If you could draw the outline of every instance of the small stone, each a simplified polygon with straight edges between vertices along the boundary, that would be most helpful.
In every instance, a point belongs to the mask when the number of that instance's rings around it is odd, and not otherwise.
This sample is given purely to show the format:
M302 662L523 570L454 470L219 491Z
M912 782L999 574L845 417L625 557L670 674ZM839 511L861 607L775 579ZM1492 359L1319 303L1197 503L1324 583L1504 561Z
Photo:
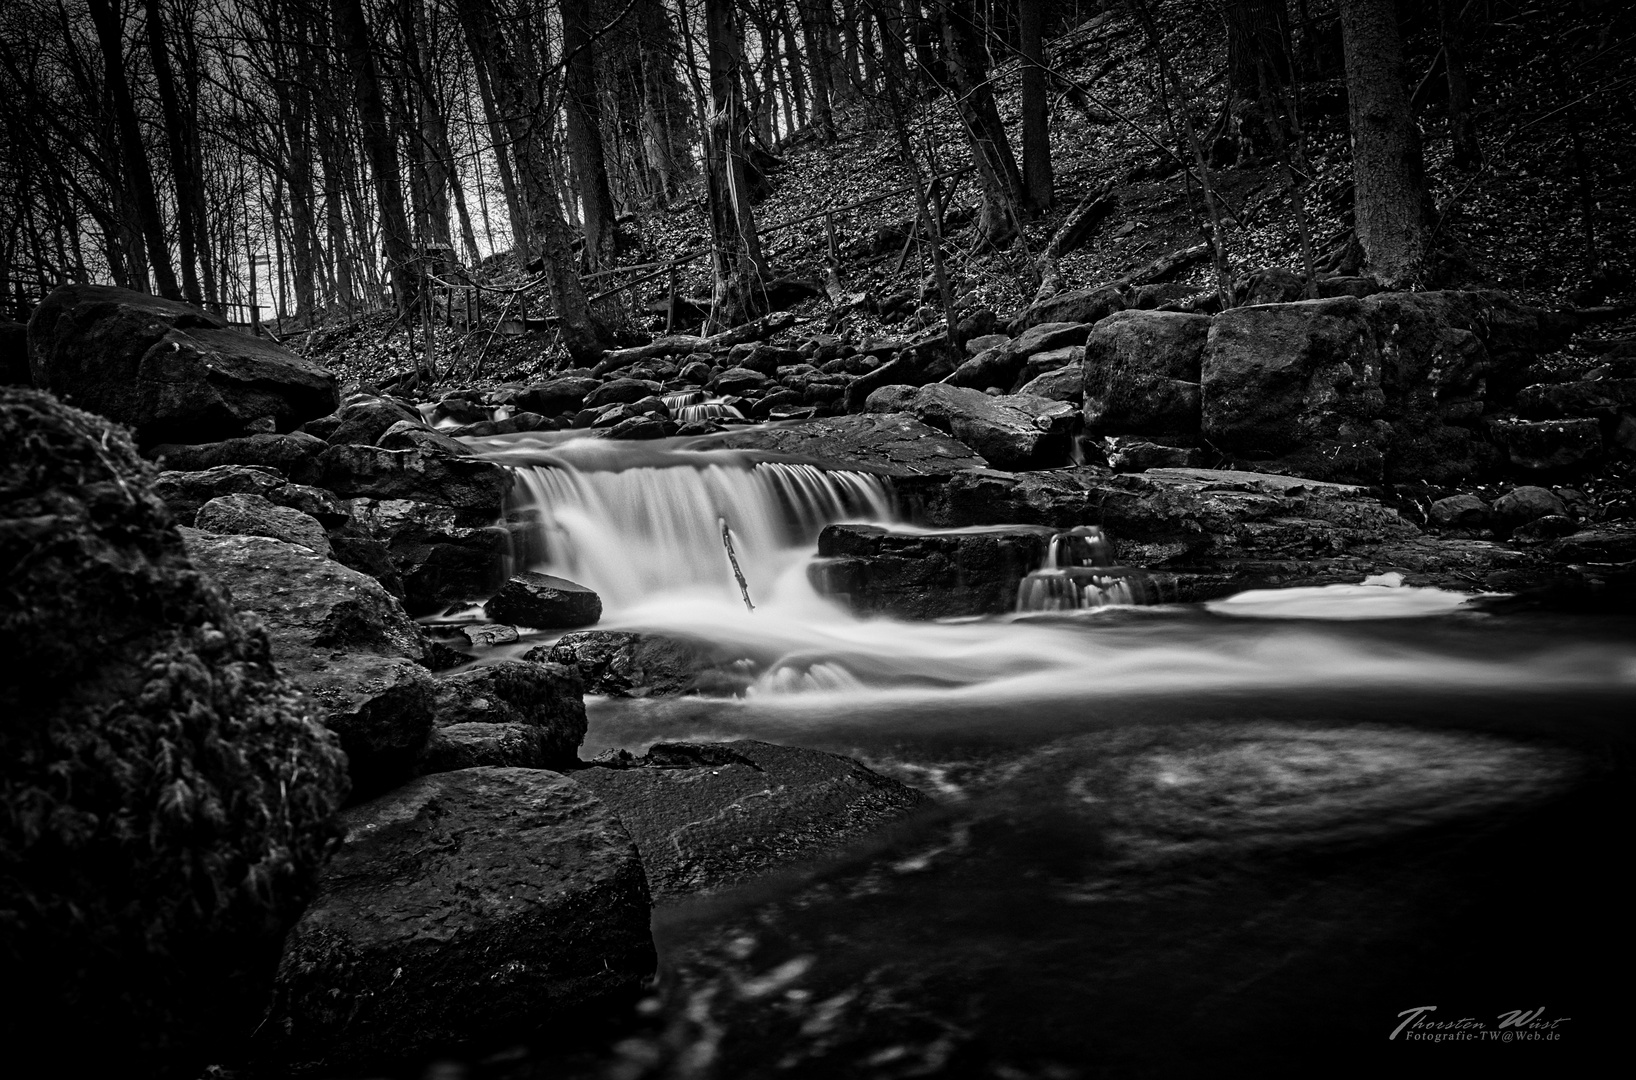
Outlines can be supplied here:
M1429 514L1430 524L1441 529L1477 529L1487 525L1490 514L1490 506L1477 496L1467 493L1440 499L1432 504Z
M1503 526L1515 528L1546 516L1566 516L1568 512L1565 502L1549 489L1525 484L1496 500L1493 507L1494 515Z
M602 605L599 595L586 587L560 577L529 571L514 576L484 605L485 615L494 620L542 629L564 629L594 625L602 614Z
M1513 533L1513 539L1522 543L1539 543L1573 534L1576 528L1575 524L1568 516L1552 514L1537 518L1518 527Z
M496 623L479 623L462 627L461 632L474 647L485 648L516 642L519 638L517 629L513 626Z

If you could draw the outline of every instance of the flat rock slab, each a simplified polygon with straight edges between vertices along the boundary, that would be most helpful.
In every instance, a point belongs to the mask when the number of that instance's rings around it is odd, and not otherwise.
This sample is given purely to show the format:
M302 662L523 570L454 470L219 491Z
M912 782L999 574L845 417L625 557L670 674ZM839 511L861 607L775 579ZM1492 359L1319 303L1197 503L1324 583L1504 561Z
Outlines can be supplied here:
M987 461L966 444L906 414L862 414L787 423L701 437L693 446L698 449L722 448L766 451L820 461L831 468L864 470L890 476L939 476L970 468L987 467Z
M637 843L654 897L660 901L742 882L776 868L808 860L859 839L931 803L924 794L879 774L850 759L814 750L744 740L717 744L658 744L631 768L594 767L573 773L576 783L593 792L617 813Z
M809 572L815 587L822 593L847 605L856 613L916 619L1002 614L1015 608L1019 580L1040 567L1055 528L1027 525L976 527L935 532L901 533L870 525L839 524L825 527L818 540L819 559Z
M705 644L673 639L659 635L617 631L588 631L566 634L550 646L537 646L524 654L522 659L570 669L577 673L587 694L637 698L681 694L693 691L726 689L731 681L722 670L733 658L719 655Z
M615 814L588 787L555 772L513 768L471 768L422 778L343 815L344 840L320 879L318 897L290 932L278 970L274 1000L262 1036L272 1058L322 1069L351 1068L411 1059L493 1036L518 1037L589 1005L634 993L656 963L649 927L649 893L635 845Z

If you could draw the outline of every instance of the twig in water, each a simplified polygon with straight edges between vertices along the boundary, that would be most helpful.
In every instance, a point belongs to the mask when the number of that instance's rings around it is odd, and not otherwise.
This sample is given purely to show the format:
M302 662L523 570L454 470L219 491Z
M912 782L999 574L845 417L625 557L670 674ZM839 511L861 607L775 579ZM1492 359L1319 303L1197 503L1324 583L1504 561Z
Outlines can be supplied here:
M724 517L721 521L723 542L727 552L734 575L740 588L742 597L748 611L752 612L755 610L748 591L747 582L737 559L729 527Z

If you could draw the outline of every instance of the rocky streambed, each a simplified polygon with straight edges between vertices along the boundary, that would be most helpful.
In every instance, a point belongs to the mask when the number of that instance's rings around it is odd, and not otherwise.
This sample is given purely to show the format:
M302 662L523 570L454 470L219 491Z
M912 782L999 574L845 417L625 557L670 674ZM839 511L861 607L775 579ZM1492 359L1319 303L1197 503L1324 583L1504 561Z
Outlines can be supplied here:
M46 681L7 677L15 714L6 910L28 981L49 987L16 1036L66 1046L82 1012L140 998L127 1039L157 1070L215 1059L334 1076L453 1054L483 1075L1084 1075L1103 1067L1164 1073L1257 1036L1265 1064L1375 1032L1408 996L1571 993L1586 937L1616 930L1595 855L1623 798L1634 531L1615 503L1582 491L1589 462L1619 463L1629 411L1615 367L1521 393L1554 322L1491 294L1352 295L1203 314L1138 307L1163 297L1087 294L1023 314L962 358L940 341L771 343L779 318L715 339L663 339L545 382L415 403L375 393L341 399L298 362L287 392L269 345L237 367L209 359L234 343L149 297L62 295L30 340L34 380L70 396L119 321L144 317L151 348L124 347L132 393L83 399L135 428L139 441L40 392L6 390L8 646ZM1560 950L1542 941L1505 963L1483 949L1517 903L1581 926ZM1252 619L1210 604L1252 590L1331 588L1320 607ZM1041 572L1073 579L1072 602L1018 613L1019 584ZM86 937L85 896L107 906L98 951L61 963ZM1398 618L1337 629L1361 589ZM156 922L146 895L184 881L192 897ZM1130 604L1088 614L1086 577ZM1096 558L1061 560L1096 529ZM216 442L163 442L195 429Z

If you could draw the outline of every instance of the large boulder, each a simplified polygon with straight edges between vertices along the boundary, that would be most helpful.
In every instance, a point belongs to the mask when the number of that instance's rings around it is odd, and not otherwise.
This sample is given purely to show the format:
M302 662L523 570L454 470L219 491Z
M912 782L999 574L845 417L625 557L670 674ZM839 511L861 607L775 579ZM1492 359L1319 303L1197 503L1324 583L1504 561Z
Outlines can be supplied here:
M389 430L400 422L423 423L423 417L411 404L400 399L380 395L358 394L349 398L337 414L333 425L326 424L325 441L332 445L373 445Z
M633 999L656 962L649 926L649 893L637 850L618 818L585 787L560 774L542 770L483 767L428 775L342 816L346 837L322 876L319 895L288 936L271 1009L261 1034L269 1058L330 1073L385 1066L496 1039L513 1041L612 1001Z
M391 500L407 500L488 514L491 519L499 517L502 500L512 484L512 472L497 464L472 458L450 456L431 449L390 450L366 445L332 445L319 456L320 485L345 498L362 497Z
M0 883L0 955L16 995L0 1016L0 1033L13 1060L45 1062L59 1075L197 1075L206 1063L230 1056L257 1021L284 929L304 905L332 834L328 822L346 792L345 763L330 734L309 719L289 683L271 666L265 633L237 615L223 590L191 566L164 504L148 489L151 472L121 430L38 391L0 389L0 564L5 567L6 602L0 609ZM86 1037L87 1017L96 1017L97 1038Z
M53 391L74 404L130 425L141 444L222 439L243 434L266 421L282 432L335 410L338 403L336 378L327 369L268 340L231 329L225 319L180 302L110 287L74 284L58 287L40 303L29 323L30 360L35 386Z
M362 795L374 794L408 778L433 723L435 687L426 665L435 659L429 640L378 581L295 544L263 536L215 535L183 528L188 552L195 564L226 586L239 610L256 612L267 627L276 663L311 700L322 722L336 733L348 755L354 788Z
M816 589L862 615L884 614L899 618L920 619L999 614L1015 610L1018 581L1041 566L1053 528L1027 525L964 528L933 533L898 533L873 525L839 524L825 527L818 540L818 560L810 571Z
M1013 470L1048 467L1067 463L1074 409L1062 402L1011 395L994 397L975 389L945 384L934 384L919 388L901 407L927 425L946 432L981 454L993 467Z
M621 818L640 851L654 899L662 901L742 882L783 866L806 861L845 846L930 805L925 794L876 773L851 759L813 750L746 740L711 744L661 743L625 767L594 767L573 773L576 782L596 795Z
M1203 435L1223 450L1251 459L1274 459L1342 435L1342 429L1359 431L1361 439L1371 436L1370 423L1381 415L1385 404L1377 342L1360 300L1351 297L1231 309L1215 317L1210 325L1202 369L1204 404Z
M1084 414L1088 431L1095 434L1162 434L1197 433L1200 425L1200 384L1202 356L1211 326L1210 317L1174 312L1126 310L1107 317L1094 328L1087 339L1083 364Z
M496 509L479 505L464 509L408 499L353 498L349 504L360 526L386 548L392 565L403 585L405 606L416 615L436 612L451 602L472 603L492 594L503 581L502 561L507 553L507 534L495 525Z
M510 578L485 605L485 614L495 621L542 629L566 629L594 625L602 615L602 601L595 591L566 579L531 571L525 571Z

